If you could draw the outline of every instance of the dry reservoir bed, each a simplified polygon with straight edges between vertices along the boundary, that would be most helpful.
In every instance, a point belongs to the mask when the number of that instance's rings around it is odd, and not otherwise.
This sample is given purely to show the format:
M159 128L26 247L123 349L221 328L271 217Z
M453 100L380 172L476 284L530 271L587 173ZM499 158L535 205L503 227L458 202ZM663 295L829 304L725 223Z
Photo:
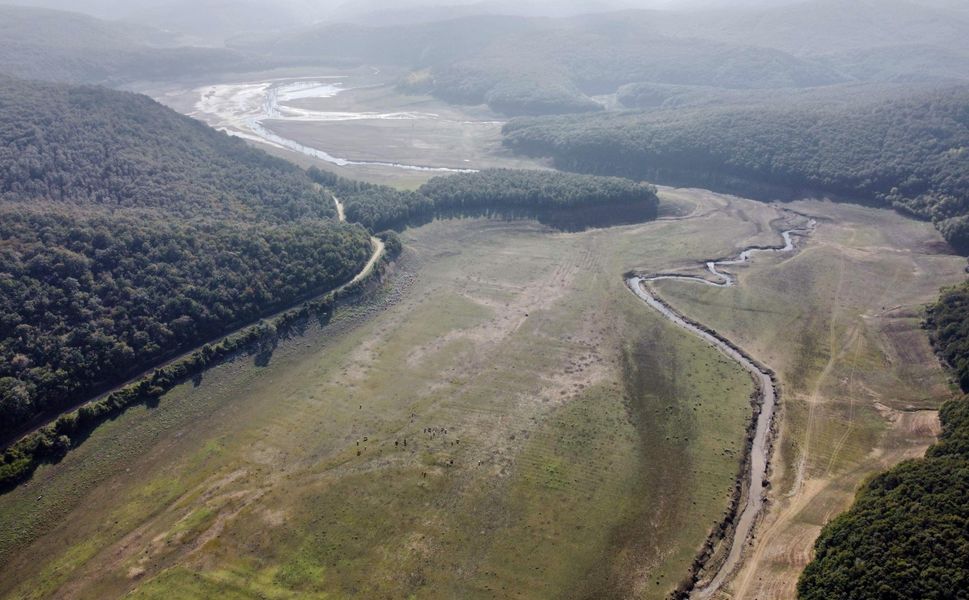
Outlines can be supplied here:
M742 451L752 383L742 368L663 319L624 288L623 272L701 269L695 262L757 243L777 243L770 225L779 212L771 206L695 191L669 191L664 200L689 218L575 234L554 233L529 222L447 221L408 231L406 259L386 294L400 299L365 317L346 309L330 326L282 344L266 367L242 358L172 392L155 408L134 410L102 427L58 465L41 468L30 483L0 498L0 595L15 598L133 598L532 597L664 597L685 576L697 550L726 508ZM759 257L753 266L736 268L741 285L727 290L662 282L660 292L692 318L713 326L779 371L783 387L781 458L771 494L781 495L759 535L771 528L790 542L791 553L757 545L754 555L787 583L822 520L845 505L860 479L883 464L917 452L930 440L933 422L908 407L935 408L949 391L918 327L917 310L942 285L959 280L963 259L939 254L939 239L928 224L906 221L888 212L807 202L798 209L829 217L796 257ZM760 571L743 585L769 590ZM878 232L887 224L897 232L890 237Z

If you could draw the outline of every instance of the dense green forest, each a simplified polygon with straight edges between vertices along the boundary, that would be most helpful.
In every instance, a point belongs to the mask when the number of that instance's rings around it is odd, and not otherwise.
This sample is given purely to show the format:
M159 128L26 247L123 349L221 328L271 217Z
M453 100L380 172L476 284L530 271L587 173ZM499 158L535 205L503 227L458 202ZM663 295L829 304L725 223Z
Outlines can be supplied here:
M657 203L656 191L653 186L615 177L586 176L552 171L529 170L491 169L473 173L467 173L432 179L419 188L419 192L431 199L435 207L445 209L475 208L484 206L499 207L546 208L555 209L591 205L609 205L637 202L648 204L655 208Z
M949 242L963 253L969 249L969 88L959 87L890 100L833 106L823 104L735 106L522 119L511 121L504 129L506 145L521 153L552 157L559 168L581 172L648 179L662 183L699 185L751 195L775 197L782 192L822 192L853 200L894 207L913 216L933 220Z
M261 317L349 281L366 262L372 250L365 228L335 222L332 198L302 170L170 110L143 96L104 89L3 79L0 89L0 438L10 438L38 417L56 413L165 359Z
M816 556L803 573L797 588L801 600L826 600L833 598L852 600L906 600L914 598L937 600L962 600L969 597L969 483L969 396L946 402L940 412L943 431L937 444L929 448L924 459L907 461L876 477L860 491L852 508L824 527L815 545ZM969 283L943 292L941 299L929 309L926 324L937 350L958 375L963 391L968 391L969 339Z
M572 216L567 220L577 228L597 225L603 216L589 211L599 208L619 220L625 215L637 222L655 217L658 201L654 187L626 179L534 170L490 169L478 172L458 174L433 178L414 192L349 181L318 170L311 170L311 175L322 184L335 191L344 203L348 220L360 223L375 231L422 223L439 216L489 214L538 218L542 222L546 216Z
M962 389L969 392L969 284L944 290L939 300L927 311L927 323L931 338L936 351L954 373Z
M272 308L281 308L351 279L370 256L369 236L360 228L327 221L303 220L287 226L231 222L177 222L151 213L123 215L86 214L36 202L30 209L2 207L0 215L0 434L7 434L37 415L53 412L75 402L99 386L120 381L173 353L224 333L227 328L256 320Z
M282 222L302 217L325 218L336 214L330 197L316 187L302 169L170 110L143 95L113 91L99 87L40 83L0 77L0 202L47 200L72 205L95 205L106 209L153 208L183 217L194 216L256 218Z

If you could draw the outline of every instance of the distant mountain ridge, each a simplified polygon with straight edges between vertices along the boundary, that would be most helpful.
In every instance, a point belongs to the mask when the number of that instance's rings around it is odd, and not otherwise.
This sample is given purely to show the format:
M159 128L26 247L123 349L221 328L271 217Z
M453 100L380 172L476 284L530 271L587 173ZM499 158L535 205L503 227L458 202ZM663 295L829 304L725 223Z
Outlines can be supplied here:
M818 61L800 58L776 49L696 39L683 39L666 35L643 19L630 19L620 15L599 15L591 17L558 19L499 16L480 16L390 27L355 25L318 25L284 35L232 40L229 44L238 50L283 62L324 62L338 59L373 64L391 64L427 71L409 84L413 90L429 91L449 101L474 104L486 103L501 112L512 115L594 111L601 107L588 96L615 92L620 85L642 81L741 88L804 87L839 83L847 79L835 69Z
M104 20L71 12L0 5L0 73L25 78L76 83L116 83L127 80L165 78L235 69L252 64L250 59L237 52L225 49L178 46L175 38L164 32L141 26Z
M896 83L969 81L969 16L943 5L928 7L905 0L815 0L766 7L700 11L623 10L560 18L484 15L397 25L317 24L280 35L230 40L232 48L286 62L321 62L339 60L400 65L416 70L404 83L404 89L432 93L448 101L473 104L485 103L508 115L590 112L602 109L592 96L615 93L623 85L648 83L742 89L810 88L853 82ZM483 5L461 5L456 10L475 10Z

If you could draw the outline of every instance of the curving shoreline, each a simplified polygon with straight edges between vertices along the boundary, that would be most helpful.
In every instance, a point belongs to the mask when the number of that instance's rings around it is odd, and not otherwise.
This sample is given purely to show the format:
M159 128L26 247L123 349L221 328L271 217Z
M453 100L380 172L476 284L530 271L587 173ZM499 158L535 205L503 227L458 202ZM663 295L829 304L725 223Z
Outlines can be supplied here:
M255 83L215 84L193 89L197 96L193 112L188 115L203 119L215 128L242 139L296 152L338 166L376 166L411 171L442 173L468 173L477 171L472 169L430 166L375 160L354 160L333 155L324 150L306 145L272 131L265 121L295 121L311 123L320 123L365 120L443 120L435 113L398 111L394 112L358 112L311 110L291 105L293 101L310 98L331 98L348 90L338 80L344 76L329 76L272 80Z
M736 277L718 267L746 264L757 252L786 253L796 250L794 236L808 236L818 224L813 218L805 226L793 228L780 232L785 242L783 246L753 246L745 248L736 257L706 261L706 268L717 280L712 280L700 276L671 273L658 273L650 275L629 274L625 280L629 289L648 305L674 324L701 338L738 363L750 374L756 384L754 420L748 433L749 442L745 454L738 487L724 526L733 528L733 535L729 542L729 552L719 565L712 565L714 535L709 539L695 564L691 578L691 589L683 590L684 595L702 600L712 597L717 592L740 563L744 548L764 507L770 458L773 425L779 394L779 385L774 372L732 342L715 331L683 315L659 297L648 283L661 280L684 280L717 287L731 287L737 284ZM700 570L715 566L717 571L705 584L699 586Z

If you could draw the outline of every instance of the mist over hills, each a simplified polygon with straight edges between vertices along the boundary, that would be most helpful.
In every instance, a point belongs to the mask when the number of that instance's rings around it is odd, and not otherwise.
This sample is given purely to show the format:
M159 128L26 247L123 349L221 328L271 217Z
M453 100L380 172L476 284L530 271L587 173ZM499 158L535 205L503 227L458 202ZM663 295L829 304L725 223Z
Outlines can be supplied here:
M0 6L0 72L39 79L116 84L134 78L146 79L215 71L237 71L284 65L387 64L413 70L402 86L458 103L485 104L509 116L594 111L602 109L596 97L633 84L704 86L728 89L798 89L849 83L929 83L969 81L969 14L950 3L934 0L930 7L912 0L823 0L700 10L686 10L695 4L676 4L677 10L612 10L626 6L673 6L669 3L624 1L515 4L500 0L435 7L418 1L381 12L382 1L313 4L297 0L199 0L153 0L125 5L105 0L79 6L139 22L152 23L159 28L59 11ZM365 20L377 13L376 23L399 20L394 14L408 15L414 22L391 24L316 22L320 19ZM605 11L577 16L522 16L551 13L566 14L584 10Z
M874 47L922 44L962 50L969 49L969 20L963 12L941 3L934 7L927 7L908 0L815 0L777 7L731 10L723 9L700 12L658 12L638 17L647 19L655 26L672 36L693 37L776 48L802 56L818 56L840 51ZM628 12L623 18L638 18Z
M592 96L612 93L627 84L648 83L743 89L806 88L848 83L952 82L969 80L969 18L944 4L930 9L905 0L871 1L818 0L813 2L728 10L690 11L630 10L560 18L501 15L476 15L440 21L381 26L362 24L319 24L278 35L235 38L229 46L253 54L272 56L275 61L312 63L332 59L400 65L416 71L404 84L408 89L431 92L449 101L488 105L510 115L596 111L602 108Z
M790 14L803 13L809 26L819 12L850 11L866 3L835 0L818 9L811 0L540 0L532 2L516 2L508 0L226 0L7 0L3 4L70 11L108 20L141 24L179 34L196 43L219 45L224 40L235 35L303 27L315 23L350 23L373 25L401 25L473 16L496 15L539 17L562 17L629 10L664 12L674 19L701 20L698 26L709 29L709 15L719 19L746 21L751 19L750 11L778 9L777 14L782 15L790 8ZM969 16L969 8L956 0L906 0L905 4L912 10L932 9L959 12ZM886 11L895 10L890 2L885 2Z
M125 80L180 76L235 68L243 64L244 58L236 52L224 49L177 46L177 40L163 32L151 28L103 20L80 14L55 10L0 6L0 73L18 77L79 83L117 83Z
M164 31L182 43L220 46L225 38L250 32L280 31L307 23L307 15L312 23L326 14L317 3L301 0L144 0L137 1L101 0L89 0L78 2L59 0L12 0L3 4L74 12L109 21L124 23L126 27L141 25Z

